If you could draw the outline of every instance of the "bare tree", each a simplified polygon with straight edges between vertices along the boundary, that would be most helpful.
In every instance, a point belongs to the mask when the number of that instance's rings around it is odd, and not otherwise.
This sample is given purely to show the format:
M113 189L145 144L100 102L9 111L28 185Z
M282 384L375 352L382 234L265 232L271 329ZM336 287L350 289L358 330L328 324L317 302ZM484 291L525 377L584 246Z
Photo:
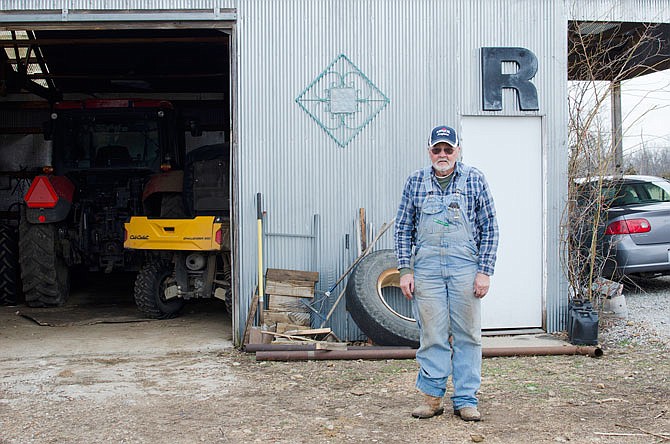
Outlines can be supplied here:
M642 141L639 148L633 151L624 157L625 172L628 174L639 174L663 177L670 180L670 146L651 145Z
M569 87L569 122L568 199L561 227L563 234L562 263L572 291L572 297L591 301L598 305L597 282L602 279L603 266L611 254L603 249L603 238L609 201L604 197L607 176L621 174L622 165L617 165L617 147L612 141L612 127L608 114L612 92L622 81L644 73L653 72L665 49L658 30L654 25L596 22L571 22L568 42L569 79L574 80Z

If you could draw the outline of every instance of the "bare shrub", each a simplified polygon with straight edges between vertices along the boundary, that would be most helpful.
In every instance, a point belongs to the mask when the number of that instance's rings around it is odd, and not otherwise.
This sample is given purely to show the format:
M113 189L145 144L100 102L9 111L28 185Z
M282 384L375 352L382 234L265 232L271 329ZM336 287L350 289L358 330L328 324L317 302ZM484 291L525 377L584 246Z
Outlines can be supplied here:
M572 81L569 85L568 111L569 121L568 197L562 224L562 265L571 289L571 297L588 300L598 304L599 293L595 289L596 280L602 278L603 268L610 255L610 251L603 251L603 238L609 201L603 197L606 177L624 173L620 155L621 147L613 143L612 126L608 115L612 94L621 81L655 70L654 61L659 60L663 47L659 31L655 25L628 24L599 22L571 22L568 42L569 77Z

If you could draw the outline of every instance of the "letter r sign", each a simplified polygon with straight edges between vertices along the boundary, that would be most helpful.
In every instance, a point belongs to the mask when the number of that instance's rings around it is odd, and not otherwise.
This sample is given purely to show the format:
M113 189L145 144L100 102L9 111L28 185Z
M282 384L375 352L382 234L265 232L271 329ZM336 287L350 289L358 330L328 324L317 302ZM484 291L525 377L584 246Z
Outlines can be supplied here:
M536 73L538 68L538 62L536 56L528 49L516 47L481 47L483 110L488 111L499 111L503 109L502 88L516 89L520 110L539 110L537 89L530 81ZM502 62L512 62L517 64L519 70L513 74L502 74Z

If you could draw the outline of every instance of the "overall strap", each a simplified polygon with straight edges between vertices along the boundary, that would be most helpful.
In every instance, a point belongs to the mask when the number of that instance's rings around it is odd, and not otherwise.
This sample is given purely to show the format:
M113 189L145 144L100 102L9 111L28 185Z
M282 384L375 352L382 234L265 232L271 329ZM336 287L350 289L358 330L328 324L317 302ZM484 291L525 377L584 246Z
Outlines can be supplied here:
M432 166L423 169L423 186L426 193L427 194L428 194L432 193L433 189L432 174Z
M459 176L458 174L458 179L455 184L456 189L459 194L463 194L466 186L466 182L471 170L470 166L460 163L458 165L459 169L458 170Z

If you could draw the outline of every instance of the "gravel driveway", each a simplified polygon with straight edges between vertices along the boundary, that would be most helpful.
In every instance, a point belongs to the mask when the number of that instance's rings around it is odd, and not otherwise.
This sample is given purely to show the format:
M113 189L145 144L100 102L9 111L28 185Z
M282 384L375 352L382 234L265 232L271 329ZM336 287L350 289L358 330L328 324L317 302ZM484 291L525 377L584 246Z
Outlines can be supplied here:
M624 293L629 316L625 319L604 316L600 339L604 344L633 345L644 343L662 343L670 346L670 276L665 276L653 279L637 279L625 286Z

